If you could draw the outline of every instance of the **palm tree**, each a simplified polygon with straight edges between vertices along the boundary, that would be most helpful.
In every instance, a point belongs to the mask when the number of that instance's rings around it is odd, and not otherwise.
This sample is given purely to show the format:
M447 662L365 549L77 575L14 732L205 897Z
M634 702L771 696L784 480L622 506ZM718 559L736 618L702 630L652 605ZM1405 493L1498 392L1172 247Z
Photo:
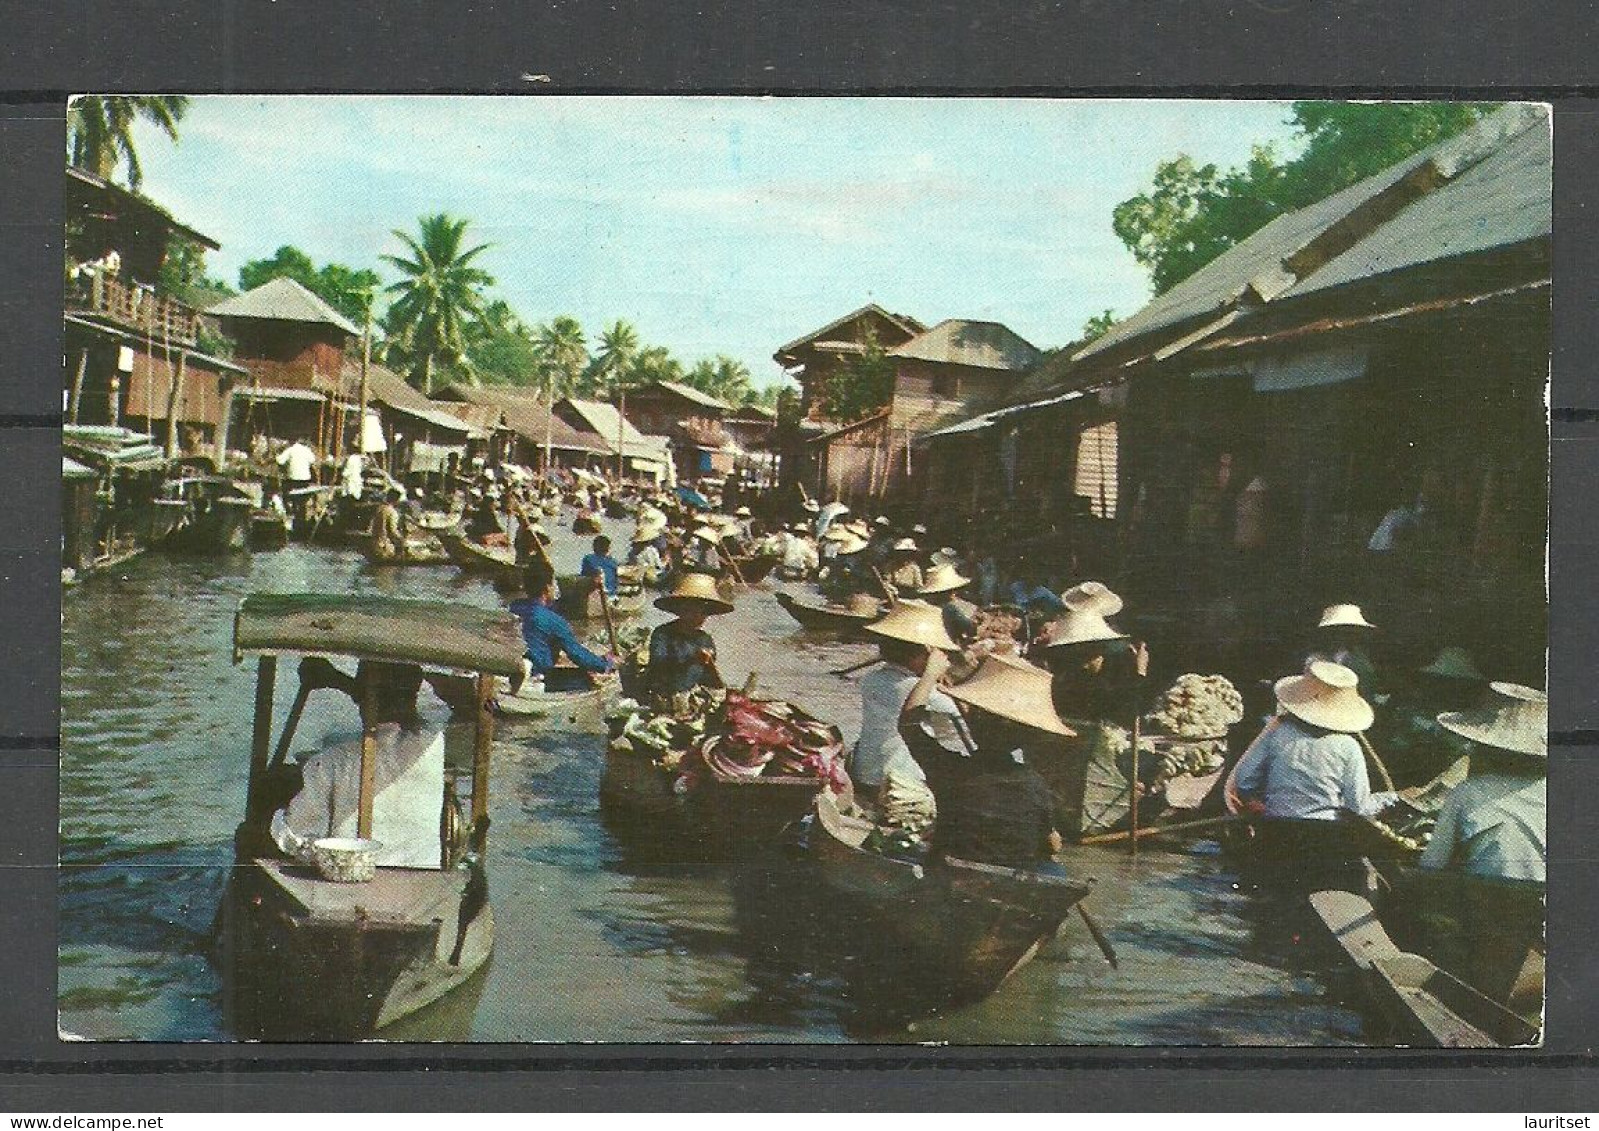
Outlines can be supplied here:
M129 187L138 190L142 181L142 171L132 137L134 122L143 119L157 126L174 142L178 137L178 125L190 104L187 96L79 96L70 101L67 117L69 157L71 164L108 180L119 163L126 163Z
M745 397L752 391L751 375L747 366L739 360L723 355L718 355L714 361L712 380L712 394L732 405L736 406L744 402Z
M386 288L399 295L387 314L390 332L403 343L411 382L430 396L434 370L443 366L471 376L472 368L467 352L468 325L483 316L482 289L494 280L471 262L490 245L482 244L463 251L463 237L470 222L441 213L419 219L419 239L397 230L392 233L407 247L411 257L383 255L383 259L400 270L405 277Z
M586 339L580 323L570 316L561 315L539 328L535 339L544 365L547 389L552 403L560 395L569 395L575 388L588 360Z
M599 341L600 348L595 356L591 369L597 388L608 384L615 390L625 384L633 361L639 351L640 343L636 329L630 324L620 319L601 334Z

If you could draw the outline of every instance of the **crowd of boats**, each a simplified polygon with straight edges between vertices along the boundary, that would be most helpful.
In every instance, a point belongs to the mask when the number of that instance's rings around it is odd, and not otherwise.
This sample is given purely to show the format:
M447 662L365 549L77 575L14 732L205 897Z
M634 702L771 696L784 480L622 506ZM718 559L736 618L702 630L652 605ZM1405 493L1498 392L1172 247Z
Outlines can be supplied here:
M1500 750L1507 711L1522 711L1523 755L1536 757L1539 693L1485 680L1455 648L1382 699L1394 772L1365 735L1357 684L1373 685L1365 616L1351 605L1328 608L1305 668L1268 688L1185 672L1157 695L1148 646L1111 627L1122 599L1096 581L1057 594L1020 580L976 603L963 595L986 567L979 554L932 547L922 526L852 516L843 505L757 495L613 490L591 476L548 483L517 467L405 486L367 468L359 481L296 495L270 484L246 507L219 507L237 532L277 514L284 536L342 540L381 569L452 568L487 577L507 596L508 611L350 594L252 594L234 620L235 657L258 665L248 798L217 934L232 1024L240 1034L284 1038L369 1036L465 983L494 948L486 848L494 726L605 728L608 754L596 804L614 828L694 861L781 857L827 893L844 938L936 993L927 1008L942 1009L991 995L1072 919L1113 966L1114 940L1092 913L1093 876L1066 872L1053 857L1063 839L1113 852L1218 839L1248 884L1317 916L1385 1019L1375 1039L1450 1045L1519 1045L1537 1038L1542 988L1541 883L1475 883L1455 869L1418 888L1415 865L1473 757ZM847 679L864 669L862 742L847 751L839 729L795 704L722 683L706 621L747 600L777 601L804 632L878 645L877 656L835 674ZM1261 799L1261 750L1297 726L1310 738L1345 738L1387 801L1340 812L1336 838L1303 836L1311 822L1275 822ZM301 759L290 754L306 700L324 689L347 694L364 727L361 741ZM415 706L423 680L474 733L469 761L448 760ZM555 569L549 528L559 522L595 538L579 569ZM1010 851L1035 781L1045 792L1042 846ZM1452 946L1433 947L1425 928L1453 898ZM599 534L601 516L633 524L627 548ZM297 680L286 724L274 735L274 697ZM652 604L677 618L646 634L637 619ZM1254 743L1240 727L1248 717L1271 718ZM1491 963L1479 962L1485 933L1496 934ZM889 734L866 734L885 709ZM1273 754L1266 778L1296 754Z

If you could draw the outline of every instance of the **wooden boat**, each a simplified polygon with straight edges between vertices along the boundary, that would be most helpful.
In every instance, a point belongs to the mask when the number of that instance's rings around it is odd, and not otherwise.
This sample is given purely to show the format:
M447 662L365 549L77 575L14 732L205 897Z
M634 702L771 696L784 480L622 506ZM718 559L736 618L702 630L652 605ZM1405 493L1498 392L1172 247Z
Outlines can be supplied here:
M1376 1004L1400 1043L1450 1048L1475 1048L1521 1046L1537 1042L1538 1028L1421 956L1402 951L1387 934L1369 900L1345 891L1319 891L1310 896L1311 906L1343 952L1362 974Z
M571 620L600 619L605 615L599 603L600 597L590 578L573 575L560 579L560 599L558 603L561 612ZM641 615L647 606L647 595L641 586L623 584L617 593L609 597L610 613L613 618L629 618Z
M678 772L664 769L649 755L608 747L599 793L601 806L610 817L644 825L653 835L676 838L683 849L700 858L715 860L732 859L776 845L784 831L807 815L827 783L815 777L781 776L732 777L712 774L701 778L691 790L678 791Z
M459 528L464 516L462 511L445 512L439 511L424 511L414 519L416 525L433 533Z
M285 547L289 540L289 524L287 515L267 508L262 508L254 511L251 517L250 542L253 549L275 549Z
M990 994L1035 955L1042 944L1054 936L1064 919L1090 891L1090 885L1070 878L949 858L927 865L871 851L862 846L875 827L870 822L841 813L830 793L817 796L806 849L822 883L864 927L866 938L880 947L890 963L921 985L940 987L940 995L952 1003L976 1001Z
M508 584L520 584L522 570L517 565L515 552L510 547L491 547L474 541L458 530L439 531L437 536L450 560L465 571L489 576Z
M803 601L786 592L780 591L774 594L780 606L805 628L815 630L837 632L849 635L857 635L868 625L882 617L881 609L868 613L856 613L842 606Z
M524 720L557 720L572 724L587 715L596 715L616 693L616 677L597 676L592 680L577 667L556 669L541 683L526 678L516 692L512 692L510 680L503 677L497 681L493 708L498 715Z
M571 529L575 534L584 535L595 535L600 533L601 527L598 518L590 512L582 512L572 520Z
M382 555L377 552L375 540L368 538L360 543L360 550L372 565L388 567L419 566L436 566L450 564L454 559L442 546L426 541L408 541L403 553L397 556Z
M514 618L443 602L416 602L369 596L258 593L244 599L234 619L235 658L258 654L256 708L245 817L235 837L236 862L219 912L217 955L229 1023L240 1035L270 1039L357 1039L366 1037L465 984L486 961L494 943L485 869L494 677L519 672L524 646ZM382 867L365 883L335 883L278 851L269 833L272 816L298 789L299 770L286 756L306 701L319 684L302 682L275 750L272 743L274 691L278 656L350 656L364 660L416 665L476 716L471 771L441 785L438 867ZM373 826L375 793L364 787L358 797L357 836L382 840L383 828ZM361 740L362 778L370 783L378 754L374 727Z
M758 584L771 574L781 560L780 555L766 554L753 554L746 556L733 556L733 562L737 569L737 576L750 585Z

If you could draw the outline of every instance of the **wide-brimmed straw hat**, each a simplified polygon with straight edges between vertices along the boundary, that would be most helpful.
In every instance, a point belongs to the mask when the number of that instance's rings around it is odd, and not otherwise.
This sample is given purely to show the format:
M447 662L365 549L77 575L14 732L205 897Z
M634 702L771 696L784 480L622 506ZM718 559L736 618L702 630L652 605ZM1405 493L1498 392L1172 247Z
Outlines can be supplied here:
M739 506L734 513L735 517L742 518L751 517L752 512L748 506Z
M861 552L867 548L868 542L854 531L846 527L841 529L835 534L833 530L829 529L826 539L835 544L837 554L846 556Z
M940 562L931 566L926 574L923 585L919 591L922 594L935 594L953 591L970 583L970 579L960 574L953 564Z
M722 532L711 525L703 525L692 531L692 537L716 544L722 540Z
M880 636L947 651L957 651L960 647L948 634L944 626L942 610L926 602L913 599L896 601L887 615L873 624L867 626L866 631Z
M1470 655L1464 648L1457 646L1446 646L1440 650L1430 663L1418 670L1420 674L1477 682L1487 682L1487 678L1476 666Z
M887 516L879 515L873 521L873 525L880 528L886 528L892 525L891 521Z
M931 562L935 565L943 564L950 565L958 565L960 558L960 554L955 548L946 546L940 548L931 555Z
M662 515L658 517L652 516L640 520L631 540L636 543L645 542L651 542L658 538L667 528L666 516Z
M1544 692L1522 685L1498 681L1490 683L1489 702L1472 710L1444 713L1437 716L1437 723L1454 733L1482 745L1535 757L1547 757L1548 735L1548 700Z
M1126 639L1127 635L1112 627L1101 613L1083 609L1075 609L1068 607L1065 613L1047 626L1046 647L1052 648L1070 645Z
M893 543L892 550L896 552L905 552L912 553L916 552L918 548L914 539L909 537L901 537Z
M806 499L802 505L802 509L810 513L818 513L821 509L820 505L814 499Z
M1318 628L1345 627L1375 628L1376 626L1367 621L1358 605L1350 604L1336 604L1325 607Z
M1278 680L1274 686L1274 692L1282 709L1309 724L1327 730L1348 733L1358 733L1367 730L1374 722L1374 710L1358 693L1358 675L1348 667L1328 661L1312 661L1303 674Z
M1077 733L1064 724L1055 711L1051 693L1051 677L1048 672L1013 656L990 653L972 677L946 691L951 697L990 714L1058 736L1072 737Z
M687 572L680 577L671 593L658 598L654 602L656 607L671 613L680 613L686 609L700 609L713 614L732 612L735 606L721 597L714 578L707 574L696 572Z
M1063 604L1070 610L1093 613L1105 618L1114 616L1125 607L1122 598L1099 581L1084 581L1059 594Z

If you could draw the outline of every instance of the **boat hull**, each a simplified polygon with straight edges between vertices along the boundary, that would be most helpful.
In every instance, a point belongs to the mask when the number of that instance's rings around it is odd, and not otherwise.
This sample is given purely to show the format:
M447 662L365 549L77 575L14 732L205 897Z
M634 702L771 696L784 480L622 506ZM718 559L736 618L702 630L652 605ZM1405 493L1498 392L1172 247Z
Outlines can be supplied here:
M926 866L859 847L871 825L842 815L829 798L819 798L806 849L822 884L859 926L860 941L869 948L868 959L901 970L900 979L930 986L947 1005L984 999L1031 959L1056 932L1069 912L1088 894L1088 887L1065 878L956 860Z
M362 1039L436 1001L468 981L487 960L493 948L494 925L485 890L475 890L471 872L383 869L370 885L330 885L281 862L254 861L236 868L224 898L219 944L228 1025L243 1037L271 1040Z
M440 531L438 536L448 558L463 570L492 577L496 580L509 584L519 584L521 572L516 563L514 552L508 549L494 549L474 542L458 531Z
M880 619L880 613L861 615L839 608L800 601L787 592L777 592L775 596L780 606L802 626L812 630L834 632L853 637L863 637L866 626Z

